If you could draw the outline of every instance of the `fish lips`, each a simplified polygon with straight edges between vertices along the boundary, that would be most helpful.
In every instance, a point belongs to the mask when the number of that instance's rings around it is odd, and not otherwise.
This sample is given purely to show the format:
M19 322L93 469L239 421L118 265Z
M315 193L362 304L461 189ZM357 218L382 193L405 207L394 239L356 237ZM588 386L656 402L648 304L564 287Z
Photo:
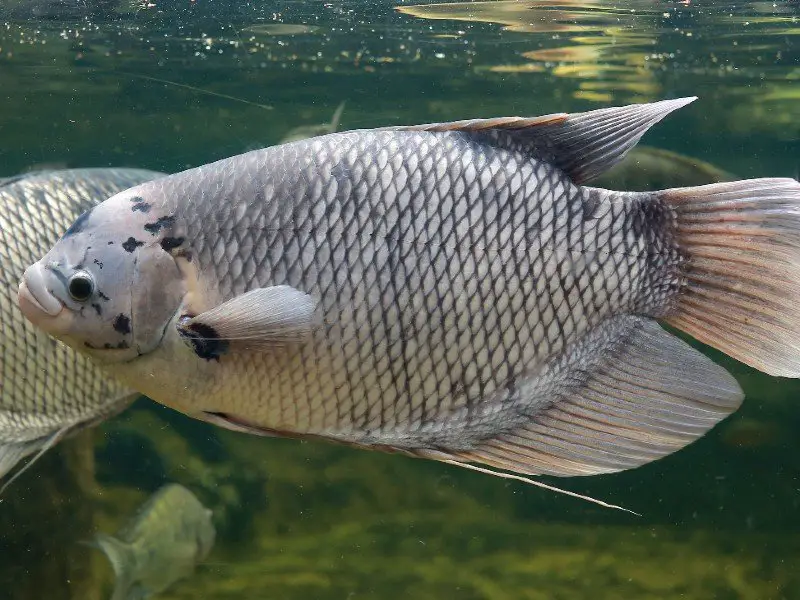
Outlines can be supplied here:
M35 325L47 320L59 316L64 309L64 305L50 290L47 285L48 278L44 268L38 263L26 269L19 287L18 296L18 304L25 317Z

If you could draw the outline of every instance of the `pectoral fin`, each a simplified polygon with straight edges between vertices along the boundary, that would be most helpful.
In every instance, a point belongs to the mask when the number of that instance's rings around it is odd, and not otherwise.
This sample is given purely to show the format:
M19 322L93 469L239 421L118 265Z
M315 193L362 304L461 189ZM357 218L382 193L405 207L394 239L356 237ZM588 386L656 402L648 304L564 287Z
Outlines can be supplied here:
M313 297L292 287L282 285L253 290L232 299L212 309L194 316L185 315L180 318L177 325L178 332L186 343L202 358L210 359L218 357L230 351L259 351L274 347L305 342L318 324L316 313L317 303Z

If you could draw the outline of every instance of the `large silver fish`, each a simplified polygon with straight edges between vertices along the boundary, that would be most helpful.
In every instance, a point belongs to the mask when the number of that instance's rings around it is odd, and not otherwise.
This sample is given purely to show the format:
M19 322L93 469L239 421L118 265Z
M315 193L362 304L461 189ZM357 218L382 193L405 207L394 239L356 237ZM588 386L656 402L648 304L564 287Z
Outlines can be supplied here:
M26 174L0 180L0 336L0 478L26 456L48 447L69 432L97 422L124 408L137 395L111 379L86 357L44 336L27 321L17 308L17 290L25 267L48 249L80 214L109 196L135 185L163 175L157 172L135 169L77 169Z
M112 600L143 600L164 591L177 581L190 575L201 561L207 557L214 545L216 533L212 520L212 511L208 509L186 488L178 484L168 484L156 491L142 506L134 517L115 536L97 534L94 542L106 555L114 570L116 579Z
M585 185L620 160L652 125L694 98L685 99L531 118L514 117L342 132L247 153L172 175L117 194L77 220L69 232L25 274L19 297L21 309L37 326L90 355L143 394L190 415L235 429L268 435L314 437L460 464L477 463L527 474L588 475L637 467L684 447L739 407L744 394L730 373L658 325L659 318L750 365L774 375L800 377L800 183L790 179L759 179L642 193L597 189Z

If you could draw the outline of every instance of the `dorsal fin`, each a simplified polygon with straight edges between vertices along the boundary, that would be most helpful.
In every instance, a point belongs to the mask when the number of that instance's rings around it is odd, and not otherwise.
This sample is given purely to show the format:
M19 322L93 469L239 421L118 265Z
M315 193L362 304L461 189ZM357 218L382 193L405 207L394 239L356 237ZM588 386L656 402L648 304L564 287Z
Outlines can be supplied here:
M696 96L663 101L607 108L574 114L559 113L530 118L516 117L506 117L395 127L390 129L410 131L460 131L478 134L502 131L514 142L520 144L535 157L552 163L562 169L576 184L583 184L605 172L622 159L630 149L634 147L649 128L673 111L694 101Z

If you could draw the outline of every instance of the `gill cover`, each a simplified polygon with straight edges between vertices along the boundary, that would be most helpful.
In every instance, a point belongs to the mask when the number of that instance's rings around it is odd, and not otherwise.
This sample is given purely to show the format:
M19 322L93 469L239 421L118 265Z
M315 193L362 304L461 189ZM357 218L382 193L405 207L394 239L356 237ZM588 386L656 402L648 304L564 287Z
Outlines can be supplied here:
M132 200L141 198L134 188L116 195L80 217L44 257L26 271L20 290L20 305L28 318L45 331L77 349L105 362L125 361L150 352L160 343L167 325L181 302L182 284L173 258L161 247L158 237L150 234L144 227L152 217L134 209ZM63 310L53 311L56 301L63 306Z

